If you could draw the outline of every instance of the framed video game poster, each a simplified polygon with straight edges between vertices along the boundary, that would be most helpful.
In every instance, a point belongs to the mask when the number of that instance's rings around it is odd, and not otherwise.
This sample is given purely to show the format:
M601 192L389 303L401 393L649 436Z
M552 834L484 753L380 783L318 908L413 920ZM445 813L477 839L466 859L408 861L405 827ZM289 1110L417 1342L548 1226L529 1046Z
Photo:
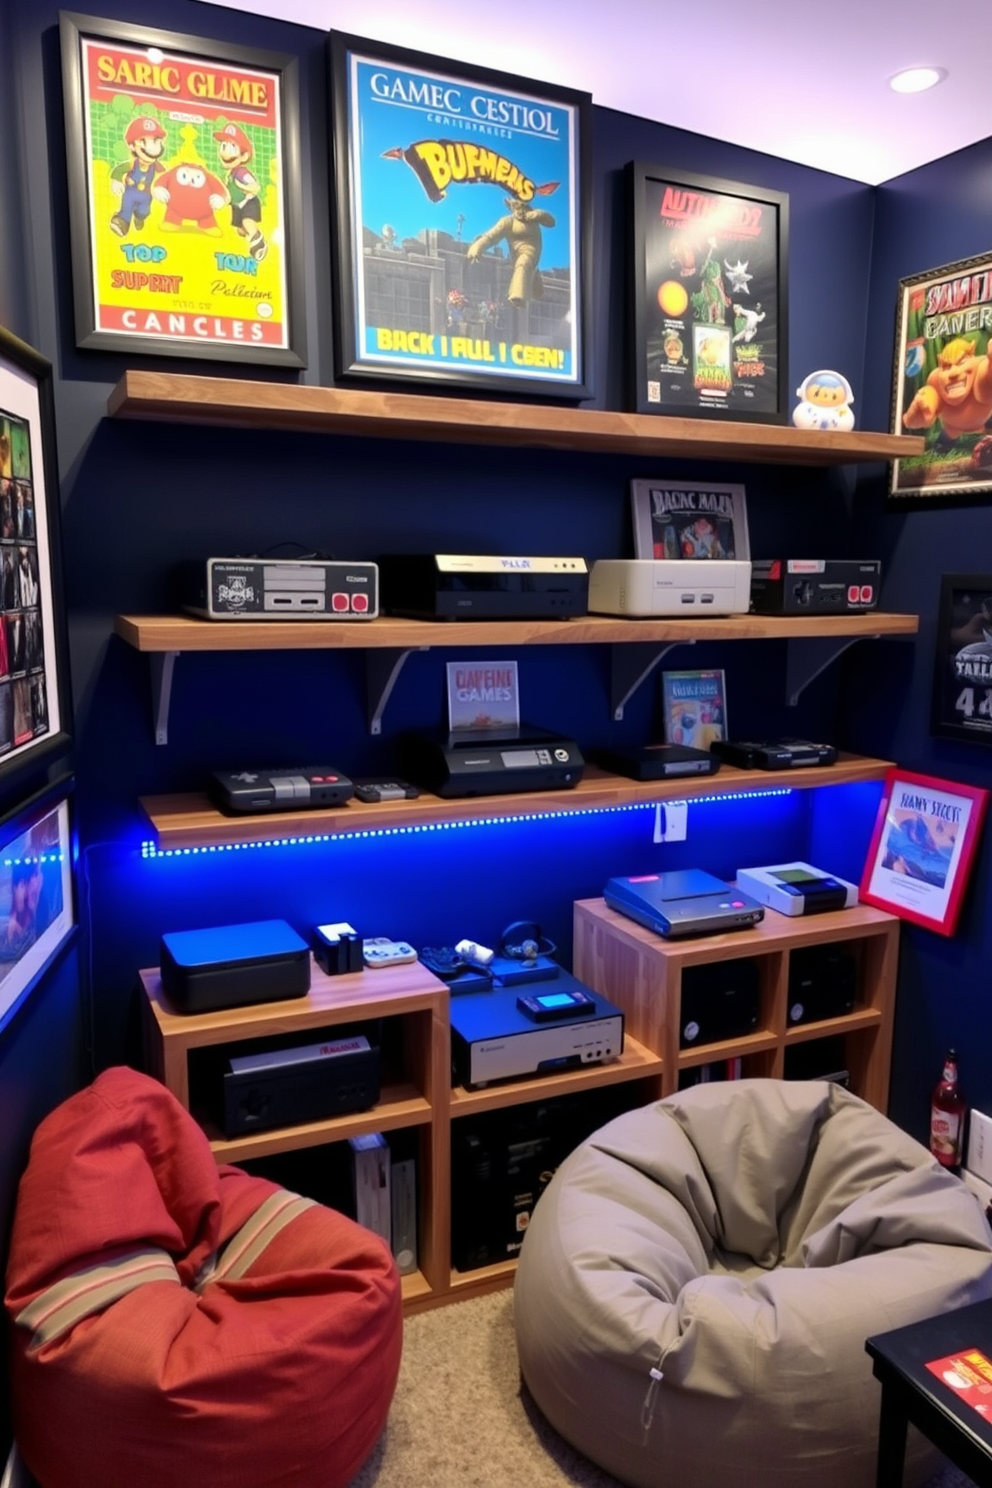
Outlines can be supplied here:
M899 281L892 403L892 432L924 436L924 453L897 459L890 466L889 506L904 509L941 505L960 505L992 499L992 346L992 254L963 260Z
M788 395L786 381L789 202L787 194L707 176L689 175L668 168L632 162L627 167L628 208L631 231L632 270L629 303L633 406L640 413L780 424L786 422Z
M76 339L79 347L295 367L306 366L302 297L302 229L296 60L290 57L63 11L60 18Z
M330 39L335 207L334 262L336 371L339 378L399 379L533 396L588 397L586 327L590 318L590 95L333 32Z
M989 798L989 791L893 767L887 774L859 890L861 900L948 937L955 933Z
M60 499L56 469L51 363L7 330L0 327L0 805L14 793L22 793L33 777L68 754L72 742L67 651L61 577Z
M71 780L42 791L0 816L0 1033L9 1025L43 973L74 934L77 923L73 894L71 801Z
M931 734L992 748L992 574L982 574L951 574L942 576L937 628L931 718Z

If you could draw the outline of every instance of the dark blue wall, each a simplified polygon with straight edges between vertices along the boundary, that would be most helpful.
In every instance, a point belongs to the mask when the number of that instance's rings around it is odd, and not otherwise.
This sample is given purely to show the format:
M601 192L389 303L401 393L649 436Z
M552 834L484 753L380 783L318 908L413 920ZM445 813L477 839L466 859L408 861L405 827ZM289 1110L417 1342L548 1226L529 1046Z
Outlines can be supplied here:
M992 572L992 508L987 504L905 512L885 510L885 480L880 477L860 489L856 514L868 548L884 557L886 605L921 615L918 646L905 649L901 665L890 674L864 672L852 682L848 728L859 747L923 772L984 787L992 787L992 753L985 748L930 737L929 716L940 578L943 573ZM988 994L992 956L990 857L987 828L959 932L952 941L910 925L903 928L892 1115L904 1124L918 1128L944 1044L957 1045L967 1096L982 1109L992 1111L992 1065L987 1057L992 1039L992 1006ZM864 416L878 428L889 418L898 280L978 253L989 254L988 200L992 181L992 139L885 184L877 193L865 375Z
M54 361L76 721L81 905L97 1067L137 1055L135 972L155 961L161 931L275 913L303 926L316 918L354 918L365 933L402 934L415 941L495 936L509 918L537 917L568 951L571 899L598 892L608 871L695 860L729 874L748 856L795 855L843 822L835 868L856 877L878 792L840 790L826 812L811 799L692 808L686 848L654 847L647 812L188 858L142 857L139 795L199 788L211 767L329 759L354 774L392 769L396 730L440 719L445 649L411 658L376 740L367 735L362 654L184 655L178 662L167 748L153 744L148 663L112 635L114 615L170 607L169 569L177 560L295 541L355 559L393 548L622 555L630 551L628 492L632 476L702 474L746 483L753 552L886 556L885 608L924 611L922 646L898 641L859 646L806 691L797 710L784 707L784 645L704 645L672 654L669 665L726 667L733 730L809 731L848 746L978 779L972 753L935 752L924 731L929 634L938 571L973 561L984 520L980 513L891 519L882 509L879 472L821 471L496 450L107 421L106 398L128 364L123 357L74 349L56 4L51 0L9 0L3 11L17 87L0 93L0 122L11 112L18 149L3 152L0 180L23 205L0 225L0 317ZM594 280L592 407L621 408L625 368L622 167L633 158L788 191L791 204L789 387L818 366L838 367L854 383L859 427L886 429L895 277L980 245L978 205L966 202L970 154L933 170L922 210L914 177L878 192L858 183L607 110L595 109L593 142ZM183 0L146 0L140 9L117 0L102 15L295 54L300 58L308 383L332 383L324 34ZM979 916L971 912L956 943L908 934L893 1101L901 1120L922 1134L927 1084L946 1039L985 1032L976 975L984 947ZM637 693L620 724L610 722L607 648L535 647L519 653L524 715L574 734L585 748L646 737L656 725L654 688ZM68 1090L63 1060L51 1070L34 1042L13 1039L0 1073L17 1066L21 1132L55 1083ZM238 367L167 360L164 370L237 375ZM937 200L936 186L949 168L959 181Z

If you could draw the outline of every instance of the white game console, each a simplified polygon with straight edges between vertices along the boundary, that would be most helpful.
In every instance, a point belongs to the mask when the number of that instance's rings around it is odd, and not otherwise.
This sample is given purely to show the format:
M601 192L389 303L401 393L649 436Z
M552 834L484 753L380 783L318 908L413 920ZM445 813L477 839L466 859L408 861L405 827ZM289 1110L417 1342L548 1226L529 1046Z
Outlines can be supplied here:
M747 613L750 606L751 562L747 560L600 559L593 563L589 578L588 608L590 612L634 618L683 615L726 615Z
M777 865L739 869L736 876L737 884L759 902L785 915L796 916L827 912L850 907L858 903L858 889L856 885L802 861Z

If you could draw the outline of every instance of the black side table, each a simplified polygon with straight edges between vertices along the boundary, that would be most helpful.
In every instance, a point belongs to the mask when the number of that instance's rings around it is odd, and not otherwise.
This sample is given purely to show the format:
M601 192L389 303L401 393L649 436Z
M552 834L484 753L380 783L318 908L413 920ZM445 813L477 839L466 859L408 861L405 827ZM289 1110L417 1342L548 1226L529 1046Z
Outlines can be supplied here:
M901 1488L908 1423L912 1423L950 1460L982 1488L992 1488L992 1415L987 1419L926 1367L928 1363L968 1349L976 1349L992 1362L992 1301L983 1301L867 1339L866 1349L873 1361L873 1373L882 1386L876 1488Z

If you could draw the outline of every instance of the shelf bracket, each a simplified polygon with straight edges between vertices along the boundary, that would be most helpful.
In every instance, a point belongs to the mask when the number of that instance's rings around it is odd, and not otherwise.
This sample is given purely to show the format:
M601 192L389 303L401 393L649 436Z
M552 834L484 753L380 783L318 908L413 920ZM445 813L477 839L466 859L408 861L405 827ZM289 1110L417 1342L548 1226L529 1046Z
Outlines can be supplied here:
M656 643L640 642L611 646L611 696L612 716L615 721L622 720L626 704L668 652L677 646L695 644L694 638L669 643L659 649Z
M168 722L175 662L179 654L177 650L150 654L154 732L156 745L166 745L168 741Z
M382 731L382 719L384 711L408 657L416 651L423 652L428 650L427 645L403 649L385 648L366 651L367 706L370 733L378 737Z
M844 652L860 640L867 639L880 640L880 635L853 638L819 637L791 639L787 642L786 675L787 706L796 706L803 691L813 681Z

